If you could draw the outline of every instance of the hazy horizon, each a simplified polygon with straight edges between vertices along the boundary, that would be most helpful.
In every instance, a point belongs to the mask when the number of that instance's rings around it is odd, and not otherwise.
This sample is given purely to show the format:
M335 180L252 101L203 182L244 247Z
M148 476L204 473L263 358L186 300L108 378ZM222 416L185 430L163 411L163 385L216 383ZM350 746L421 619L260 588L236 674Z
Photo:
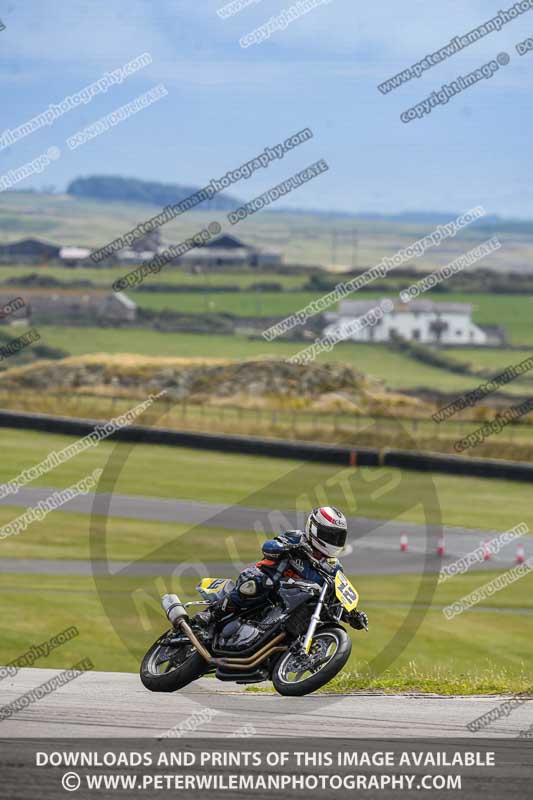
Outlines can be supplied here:
M533 219L533 201L527 196L531 111L527 102L533 68L533 52L520 56L515 47L533 31L533 9L389 93L382 95L377 86L512 5L496 0L452 0L443 7L432 8L420 0L403 5L383 0L359 10L348 0L331 0L310 10L262 42L241 48L238 40L294 4L291 0L259 0L226 20L217 15L225 0L208 0L199 7L185 2L162 0L155 6L146 0L131 0L128 8L112 7L100 0L42 1L39 5L24 2L3 11L0 38L4 63L1 79L5 111L0 137L142 54L150 53L151 63L25 137L0 149L0 177L19 168L55 147L61 155L40 173L27 177L13 188L64 187L76 176L108 174L201 187L307 126L314 137L251 177L230 187L229 193L248 201L320 159L327 161L330 170L283 198L283 208L340 213L402 214L425 209L459 212L477 205L506 219ZM448 83L502 54L510 55L510 63L422 117L404 125L399 115ZM66 147L67 138L161 84L168 94L75 150Z

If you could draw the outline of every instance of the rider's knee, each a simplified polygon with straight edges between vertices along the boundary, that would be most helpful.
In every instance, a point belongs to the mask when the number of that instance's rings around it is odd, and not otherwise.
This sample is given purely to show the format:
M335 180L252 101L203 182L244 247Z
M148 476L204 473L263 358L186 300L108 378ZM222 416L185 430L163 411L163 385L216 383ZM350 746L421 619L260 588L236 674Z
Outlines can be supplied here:
M251 606L262 603L268 597L273 585L272 579L257 567L249 567L242 571L237 579L235 588L231 593L231 598L235 604L242 607Z

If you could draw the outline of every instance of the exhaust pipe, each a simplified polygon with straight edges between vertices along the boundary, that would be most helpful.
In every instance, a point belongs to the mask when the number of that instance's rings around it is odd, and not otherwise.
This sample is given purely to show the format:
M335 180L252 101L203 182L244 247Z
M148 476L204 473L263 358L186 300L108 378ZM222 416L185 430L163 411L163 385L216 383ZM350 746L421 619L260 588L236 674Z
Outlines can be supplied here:
M182 620L186 621L190 619L184 606L179 599L177 595L173 594L166 594L162 596L161 604L169 621L170 621L174 628L179 627Z
M232 657L217 658L212 655L197 637L189 625L189 617L184 606L176 594L165 594L162 598L161 603L167 617L175 629L179 629L187 636L191 643L205 660L209 664L237 670L247 671L257 666L268 658L274 653L284 651L287 647L277 646L285 637L285 633L281 633L263 647L252 656L246 658Z
M208 663L214 663L211 655L198 639L188 624L189 620L189 616L184 606L176 594L166 594L162 596L161 604L167 617L174 629L180 629L182 633L186 635L196 649Z

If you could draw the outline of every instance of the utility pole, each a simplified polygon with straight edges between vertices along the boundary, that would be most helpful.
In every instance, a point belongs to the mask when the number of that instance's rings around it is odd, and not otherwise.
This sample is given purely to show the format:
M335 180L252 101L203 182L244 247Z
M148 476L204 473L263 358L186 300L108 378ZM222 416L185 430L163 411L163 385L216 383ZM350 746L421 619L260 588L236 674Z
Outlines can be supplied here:
M358 232L355 226L352 231L352 256L351 261L352 271L356 271L358 264Z
M336 229L332 229L331 252L331 266L334 267L336 266L337 240L337 233Z

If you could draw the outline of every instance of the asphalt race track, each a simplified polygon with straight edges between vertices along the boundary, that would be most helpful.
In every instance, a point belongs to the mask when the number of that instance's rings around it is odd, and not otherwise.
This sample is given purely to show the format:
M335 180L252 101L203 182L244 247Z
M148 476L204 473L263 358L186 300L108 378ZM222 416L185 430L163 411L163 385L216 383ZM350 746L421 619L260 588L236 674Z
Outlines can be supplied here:
M275 694L245 692L243 687L206 678L200 679L181 691L170 695L150 693L142 685L137 675L124 673L87 672L50 695L38 700L1 723L3 737L65 738L126 737L158 737L206 708L211 710L211 721L183 734L187 736L226 738L250 723L254 727L253 736L277 737L304 736L339 737L378 738L481 737L514 737L531 725L531 700L518 707L508 716L493 722L480 733L472 734L466 727L467 723L485 713L503 701L504 697L446 697L431 695L385 695L377 693L317 694L302 698L285 698ZM47 681L60 671L47 669L23 669L14 677L0 681L0 707Z
M496 536L501 532L448 527L444 528L446 551L444 558L436 556L436 533L429 537L425 525L358 517L349 519L350 541L349 552L341 558L345 569L350 574L388 574L419 573L423 570L426 552L430 555L428 568L435 571L477 548L481 542ZM109 516L197 525L209 525L230 530L248 530L253 536L256 529L267 531L264 538L281 532L273 529L266 510L235 505L228 506L190 501L126 495L112 495ZM57 574L63 572L82 575L100 571L99 563L36 560L0 559L0 569L4 572L33 572L43 574ZM510 568L516 561L516 543L510 543L488 561L473 566L474 570ZM165 574L172 570L172 565L146 562L128 565L115 563L113 570L136 574ZM228 561L190 566L192 573L197 566L204 575L233 575L246 564ZM50 496L54 489L26 487L17 492L17 504L24 506L34 505ZM91 513L95 495L75 497L54 513L71 512ZM524 545L526 559L533 554L533 543L527 535L518 540ZM294 527L298 522L295 512L288 511L278 514ZM408 535L408 552L400 552L400 536L403 532ZM13 497L0 498L0 505L13 505ZM178 540L176 546L176 562L180 562Z

